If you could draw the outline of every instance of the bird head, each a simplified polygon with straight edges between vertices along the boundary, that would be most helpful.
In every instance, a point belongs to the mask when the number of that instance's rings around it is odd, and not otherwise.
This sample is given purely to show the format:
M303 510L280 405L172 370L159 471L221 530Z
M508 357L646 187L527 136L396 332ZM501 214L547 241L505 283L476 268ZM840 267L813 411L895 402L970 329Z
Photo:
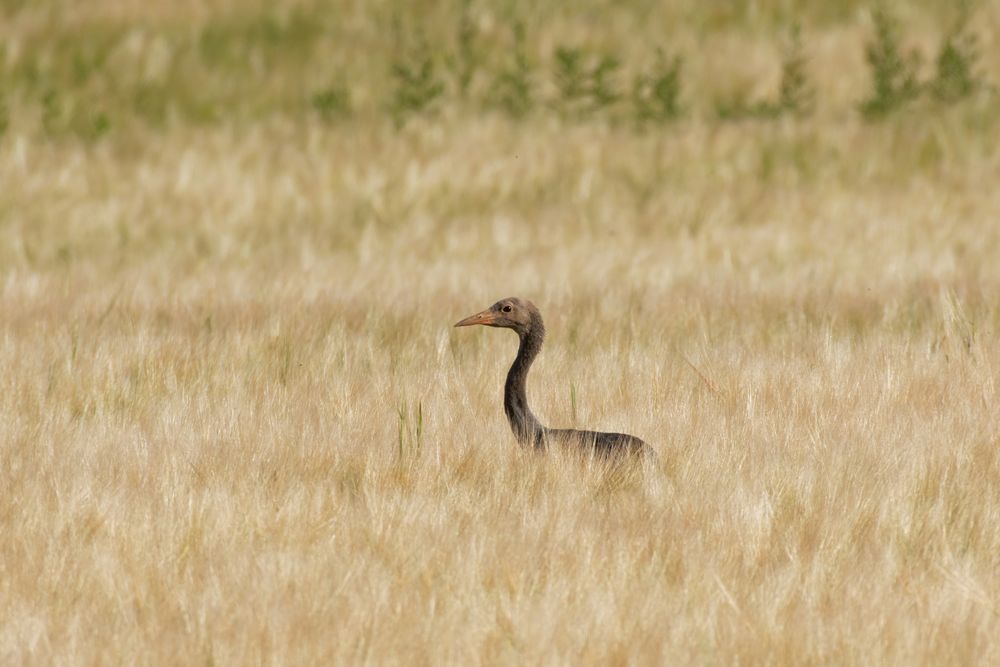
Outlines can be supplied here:
M537 308L529 301L515 297L511 297L500 300L487 309L457 322L454 326L459 327L475 325L482 325L514 329L520 335L524 335L536 328L543 331L540 314Z

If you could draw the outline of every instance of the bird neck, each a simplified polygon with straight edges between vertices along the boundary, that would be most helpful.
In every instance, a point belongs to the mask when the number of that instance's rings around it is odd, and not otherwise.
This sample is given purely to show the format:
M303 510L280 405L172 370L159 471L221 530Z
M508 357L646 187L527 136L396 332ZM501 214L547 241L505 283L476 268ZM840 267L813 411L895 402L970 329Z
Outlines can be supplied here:
M517 355L508 373L505 385L504 404L505 411L516 438L521 445L542 446L544 429L528 406L526 394L526 378L531 365L541 348L544 337L544 329L539 318L537 326L533 326L526 332L520 334L520 343Z

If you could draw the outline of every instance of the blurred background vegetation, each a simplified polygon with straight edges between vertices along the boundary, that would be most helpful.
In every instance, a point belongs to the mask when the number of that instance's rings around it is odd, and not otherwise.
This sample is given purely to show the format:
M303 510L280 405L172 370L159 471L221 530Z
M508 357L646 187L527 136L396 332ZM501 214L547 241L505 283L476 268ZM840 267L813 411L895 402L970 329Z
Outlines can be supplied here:
M690 117L719 123L812 116L874 120L957 107L967 123L992 126L1000 115L994 83L1000 65L997 44L1000 10L993 3L770 0L732 2L722 0L537 2L308 0L274 3L227 0L146 3L122 0L3 0L0 4L0 132L78 138L89 141L151 128L255 122L265 118L310 119L327 124L385 122L400 126L416 118L496 113L517 122L534 117L574 123L607 123L643 129Z

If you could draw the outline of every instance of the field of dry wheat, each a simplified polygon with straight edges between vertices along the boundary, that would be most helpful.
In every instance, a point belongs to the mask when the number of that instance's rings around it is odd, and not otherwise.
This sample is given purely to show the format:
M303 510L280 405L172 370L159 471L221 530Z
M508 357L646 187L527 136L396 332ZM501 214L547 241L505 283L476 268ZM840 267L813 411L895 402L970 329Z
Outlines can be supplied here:
M95 1L84 16L74 2L2 4L0 91L10 121L0 135L0 664L999 664L1000 650L1000 108L992 91L950 107L919 103L879 121L864 120L866 4L790 2L733 3L739 13L711 3L582 3L579 15L542 2L528 37L537 54L572 39L635 53L663 27L685 51L684 114L661 127L637 127L611 115L571 119L544 106L515 119L446 96L435 111L401 119L381 110L388 63L350 61L350 50L378 43L394 2L326 4L345 38L309 43L254 33L256 4ZM517 345L511 331L450 326L503 296L531 298L544 314L549 335L527 386L533 409L547 425L633 432L659 452L658 469L617 468L555 452L541 456L518 450L501 409L502 382ZM803 117L722 120L710 111L714 94L766 94L778 81L777 28L796 11L802 15L817 108ZM333 63L351 63L352 113L332 121L309 103L317 52ZM229 41L278 40L229 70L182 51L185 35L214 31ZM947 7L931 2L897 6L917 45L933 44ZM1000 13L987 5L976 20L984 72L998 78ZM145 81L165 98L162 116L144 116L148 99L121 93ZM427 15L431 44L451 4L413 3ZM500 18L485 3L473 4L478 34L489 35Z

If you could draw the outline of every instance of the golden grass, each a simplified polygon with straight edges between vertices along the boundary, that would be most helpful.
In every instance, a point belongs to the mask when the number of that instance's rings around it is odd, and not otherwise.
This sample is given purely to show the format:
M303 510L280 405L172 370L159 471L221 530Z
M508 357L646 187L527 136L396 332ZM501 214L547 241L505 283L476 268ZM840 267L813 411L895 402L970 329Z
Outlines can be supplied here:
M384 120L361 118L334 127L284 119L138 132L101 142L50 141L14 130L0 148L0 661L7 664L176 663L408 664L675 663L997 664L1000 659L1000 423L996 407L1000 360L1000 215L998 127L974 107L866 125L846 115L783 123L717 124L691 117L656 133L535 116L522 124L451 110L396 130ZM451 323L509 294L531 298L543 310L550 336L528 384L534 409L547 424L626 431L647 439L661 455L660 471L612 470L557 454L539 457L517 450L501 411L501 384L517 341L505 330L452 330Z
M20 144L8 154L2 306L3 521L0 652L10 661L429 662L625 661L990 662L996 659L1000 553L997 375L998 198L981 183L997 176L996 164L963 152L946 180L915 178L866 188L844 173L790 188L741 173L740 157L768 138L691 126L656 140L583 127L561 131L469 120L447 133L432 125L398 138L388 129L361 133L264 127L244 138L216 132L161 137L136 152ZM500 410L500 384L516 340L506 331L452 331L451 322L509 293L531 296L546 313L551 336L529 386L536 409L552 425L570 425L570 384L579 396L578 425L635 432L654 444L663 459L662 476L615 475L556 456L539 458L517 452ZM862 135L889 131L840 127L873 174L886 167ZM656 154L674 165L655 177L644 160ZM398 440L400 406L407 410L402 460ZM423 411L423 434L417 451L415 410Z

